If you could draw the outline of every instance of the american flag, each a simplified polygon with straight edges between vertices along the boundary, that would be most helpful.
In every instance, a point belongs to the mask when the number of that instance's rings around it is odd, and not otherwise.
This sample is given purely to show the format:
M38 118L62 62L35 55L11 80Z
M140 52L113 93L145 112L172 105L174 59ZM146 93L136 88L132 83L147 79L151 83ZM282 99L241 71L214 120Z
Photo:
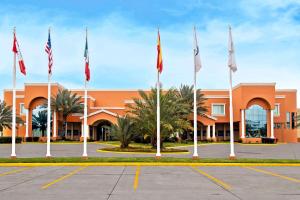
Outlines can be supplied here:
M45 50L48 55L48 74L51 75L52 73L53 58L52 54L51 41L50 35L50 31L49 29L48 40L49 41L47 41Z

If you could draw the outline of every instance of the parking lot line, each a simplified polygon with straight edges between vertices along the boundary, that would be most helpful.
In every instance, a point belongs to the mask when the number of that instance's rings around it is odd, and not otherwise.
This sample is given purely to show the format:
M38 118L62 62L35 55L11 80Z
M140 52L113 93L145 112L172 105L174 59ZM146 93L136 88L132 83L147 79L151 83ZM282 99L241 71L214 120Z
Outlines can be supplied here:
M134 185L133 185L135 192L138 187L139 179L140 171L140 167L139 164L136 168L136 172L134 181Z
M219 179L216 179L218 178L212 176L205 172L194 166L190 167L199 173L210 179L210 180L214 182L220 186L227 190L231 190L232 187L228 184Z
M17 169L10 171L0 174L0 177L3 176L16 173L24 171L33 167L24 167L26 168Z
M300 180L295 178L290 177L278 174L268 171L252 167L243 167L257 172L258 172L266 174L277 177L288 180L294 182L300 183Z
M62 176L59 178L49 183L42 186L42 189L46 189L52 185L59 182L72 176L82 170L86 168L87 168L87 166L83 166L83 167L78 168L70 172L69 174Z

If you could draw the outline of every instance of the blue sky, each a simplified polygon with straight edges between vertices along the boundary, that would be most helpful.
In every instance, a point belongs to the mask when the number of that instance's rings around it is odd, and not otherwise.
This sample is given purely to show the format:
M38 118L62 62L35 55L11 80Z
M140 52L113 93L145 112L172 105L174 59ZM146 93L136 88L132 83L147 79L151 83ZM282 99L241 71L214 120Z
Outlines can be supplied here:
M192 46L193 42L192 33L192 27L196 24L198 31L200 51L203 68L198 75L198 88L228 89L227 45L228 41L228 24L232 24L238 70L234 75L234 85L243 82L277 82L276 88L300 88L300 0L184 0L154 0L150 1L128 0L87 0L83 1L75 0L53 1L23 0L1 0L0 7L0 93L5 88L11 88L12 72L12 28L16 26L18 39L21 47L28 73L26 77L18 74L18 88L22 87L24 82L45 82L47 78L47 56L44 50L49 26L52 30L52 42L54 59L53 82L59 82L68 88L83 88L84 61L83 56L85 27L89 28L89 39L91 74L90 88L105 89L144 89L155 85L156 77L155 65L156 59L156 28L160 27L163 52L164 68L161 78L164 87L178 86L182 84L192 84L193 65Z

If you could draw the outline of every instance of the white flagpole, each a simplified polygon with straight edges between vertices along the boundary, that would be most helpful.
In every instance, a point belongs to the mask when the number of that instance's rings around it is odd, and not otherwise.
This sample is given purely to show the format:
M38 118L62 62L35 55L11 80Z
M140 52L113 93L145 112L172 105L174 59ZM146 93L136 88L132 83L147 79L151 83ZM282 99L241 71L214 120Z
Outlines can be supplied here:
M13 70L13 97L12 114L12 149L11 158L16 158L15 144L16 136L16 53L14 53ZM15 35L16 30L14 27L13 34Z
M160 73L158 69L157 80L157 151L156 156L157 158L161 157L160 146L160 88L159 75Z
M235 70L236 72L236 65L233 55L234 51L232 41L231 28L229 25L229 82L230 86L229 88L230 104L230 154L229 158L231 159L235 159L234 146L234 135L233 118L233 111L232 94L232 71Z
M84 136L83 149L83 153L82 157L86 158L88 156L87 153L87 134L88 130L87 121L87 81L85 81L85 87L84 102Z
M197 95L196 77L197 72L196 71L196 56L195 52L196 50L194 47L194 104L193 108L194 112L193 115L194 113L194 151L193 158L198 158L197 145L197 98L196 93ZM194 34L196 34L196 31L194 26ZM196 38L196 35L195 36Z
M85 86L84 103L84 134L83 149L83 153L82 157L85 158L87 158L88 157L87 152L87 134L88 130L87 119L87 81L85 77ZM86 41L87 39L87 33L88 35L87 31L87 27L86 30Z
M50 119L51 113L51 108L50 110L51 104L51 73L50 75L48 70L48 99L47 116L47 148L46 157L49 158L51 157L50 148L50 137L51 137L50 133L51 129L50 130L51 122L51 117ZM50 33L50 27L48 33L49 35Z
M230 97L230 158L233 159L235 158L234 147L234 137L233 120L233 112L232 95L232 71L230 67L229 69L230 85L229 93Z

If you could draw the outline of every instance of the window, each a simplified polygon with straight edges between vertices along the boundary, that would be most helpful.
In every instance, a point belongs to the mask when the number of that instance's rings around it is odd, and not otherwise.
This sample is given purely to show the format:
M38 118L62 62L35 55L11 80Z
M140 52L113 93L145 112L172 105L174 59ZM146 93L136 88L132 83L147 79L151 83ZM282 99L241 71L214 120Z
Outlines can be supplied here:
M280 116L280 104L275 104L274 115L275 116Z
M256 138L267 137L267 115L266 110L264 110L261 106L257 105L252 105L252 106L248 108L245 112L246 118L246 137L251 138Z
M290 126L290 112L286 112L286 128L288 128L289 130Z
M26 115L26 110L24 106L24 103L20 103L20 115Z
M212 115L217 116L224 116L225 114L225 104L212 104Z

